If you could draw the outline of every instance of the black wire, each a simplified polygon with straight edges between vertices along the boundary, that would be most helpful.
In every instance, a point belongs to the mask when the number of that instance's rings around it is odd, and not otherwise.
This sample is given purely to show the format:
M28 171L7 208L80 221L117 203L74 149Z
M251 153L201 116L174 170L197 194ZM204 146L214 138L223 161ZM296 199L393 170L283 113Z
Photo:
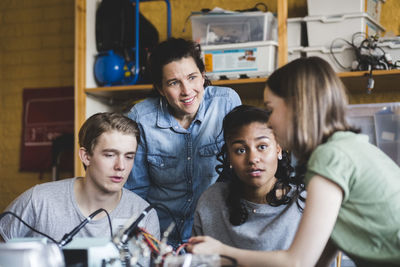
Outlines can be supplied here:
M383 69L387 70L392 69L397 67L397 63L393 63L387 56L388 55L382 47L378 46L379 39L378 36L369 36L364 32L357 32L352 35L351 43L343 39L339 38L334 39L331 44L330 48L330 52L332 57L337 65L344 69L348 69L341 64L335 56L333 52L334 42L341 40L345 42L353 48L357 61L357 67L353 67L352 70L357 70L361 71L370 70L378 70ZM356 42L356 38L361 35L363 39L360 43ZM382 53L377 53L379 51Z
M363 36L363 40L369 37L368 36L365 32L357 32L353 34L352 37L352 42L351 42L353 46L356 46L355 42L353 41L355 41L355 37L359 35L362 35Z
M6 215L10 214L11 215L12 215L31 230L43 236L44 236L53 242L57 244L59 243L54 239L46 234L37 230L28 224L21 218L13 212L9 211L6 211L0 214L0 220Z
M262 6L264 7L264 11L262 12L267 12L268 10L268 9L267 5L261 2L258 2L254 7L247 9L238 9L234 11L240 12L244 12L259 11L263 11L257 6Z
M335 38L331 43L330 49L330 53L332 57L336 63L339 67L345 70L347 70L351 69L351 65L350 67L346 67L340 63L336 56L335 55L333 51L334 45L335 42L339 41L339 40L344 42L351 47L354 48L354 45L348 41L342 38Z
M111 221L109 213L106 211L108 210L102 209L106 214L109 224L110 234L111 241L113 237L113 230Z
M185 32L186 31L186 27L189 20L192 16L194 14L191 13L190 15L186 17L184 24L184 26L182 30L182 32Z
M365 34L366 37L361 43L358 47L358 49L356 52L359 63L358 70L381 69L389 70L395 68L395 66L392 61L387 58L387 54L383 48L378 45L379 40L377 36L371 36L369 37ZM378 52L376 51L380 49L381 55L377 54L372 54L371 51ZM362 49L367 50L367 53L362 53Z
M268 10L268 6L265 4L261 2L260 2L256 4L255 7L256 8L261 11L259 7L257 6L263 6L264 7L264 11L262 12L267 12Z
M182 230L178 225L176 218L172 215L172 213L166 205L159 203L152 203L148 206L144 210L129 227L125 230L124 231L120 241L119 242L124 245L134 236L137 232L138 225L141 221L151 210L152 209L156 207L159 207L166 211L168 214L172 219L174 221L179 240L177 241L181 244L183 243L182 238Z
M105 209L101 208L92 213L86 218L79 223L73 230L68 233L65 234L60 242L57 243L61 246L64 246L70 242L71 242L73 237L88 223L98 214L103 211L104 212L106 213L108 219L111 235L111 239L112 237L112 226L110 217L108 213Z
M123 231L123 234L120 241L122 245L124 245L136 234L137 234L139 224L142 220L154 207L154 206L155 205L151 204L145 208L139 215L131 225Z
M165 205L161 203L153 203L151 204L155 207L160 207L164 209L168 214L174 222L177 230L179 240L177 241L181 244L183 243L182 236L183 227L181 228L180 228L178 223L176 219L172 214L172 213L169 208Z

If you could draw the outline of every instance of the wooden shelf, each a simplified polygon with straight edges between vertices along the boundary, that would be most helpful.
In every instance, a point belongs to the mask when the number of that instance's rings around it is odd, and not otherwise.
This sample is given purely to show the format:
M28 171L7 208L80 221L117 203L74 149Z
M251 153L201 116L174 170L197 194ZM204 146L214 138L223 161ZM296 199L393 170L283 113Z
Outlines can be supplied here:
M135 91L147 91L152 89L152 84L137 84L135 85L112 86L97 87L95 88L86 88L85 91L87 93L93 93L97 94L103 92L112 92ZM214 85L220 86L235 85L245 84L248 85L257 84L266 82L267 78L266 77L264 78L252 78L232 80L220 80L212 81L213 86Z
M343 78L348 77L355 77L369 75L370 72L368 71L355 71L351 72L342 72L338 74L338 76ZM395 75L400 74L400 69L395 69L397 70L373 70L373 75L383 76L384 75Z
M92 88L86 88L85 91L86 94L105 97L111 97L117 100L130 98L133 99L143 98L148 96L152 90L153 86L150 84L135 84L137 85L113 86L108 86ZM263 90L265 83L267 78L250 78L248 79L228 80L224 80L212 81L212 84L218 86L225 86L233 88L243 97L254 97L253 93L255 93Z
M112 98L116 100L137 99L143 98L148 96L152 89L152 84L135 84L137 85L115 86L108 86L92 88L86 88L85 93L89 95Z
M84 89L87 94L88 94L106 97L111 97L115 99L137 99L147 97L150 93L152 89L152 84L137 84L139 85L101 87ZM247 78L249 79L225 80L212 81L213 85L230 87L234 89L244 98L255 98L262 96L262 91L265 85L267 78ZM391 92L395 91L400 92L400 70L376 70L372 72L375 83L375 86L372 93L377 92ZM370 73L369 71L360 71L358 72L345 72L337 74L341 78L349 92L350 93L366 93L367 91L366 87Z
M375 82L375 85L372 93L377 92L381 93L388 92L393 92L395 91L400 92L400 70L375 70L372 72L372 76ZM357 72L350 72L338 73L346 87L350 93L358 93L367 92L367 84L370 73L369 71L361 71Z

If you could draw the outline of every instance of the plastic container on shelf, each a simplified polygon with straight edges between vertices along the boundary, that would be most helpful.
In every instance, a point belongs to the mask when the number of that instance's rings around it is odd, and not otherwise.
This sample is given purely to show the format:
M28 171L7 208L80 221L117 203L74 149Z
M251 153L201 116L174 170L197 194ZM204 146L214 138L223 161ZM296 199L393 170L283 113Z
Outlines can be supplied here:
M380 21L380 17L382 4L386 1L382 0L307 0L308 15L310 16L331 15L351 13L359 13L364 12L369 14L372 18L378 22Z
M332 43L338 38L344 39L351 42L354 34L362 32L367 34L369 36L382 33L386 30L377 22L370 17L367 13L352 13L354 14L349 14L329 16L310 16L303 18L306 22L307 26L308 46L321 46L330 47Z
M287 21L287 39L288 47L296 47L303 46L307 45L306 34L306 24L303 17L298 17L296 18L288 18Z
M192 32L192 39L202 45L214 45L240 43L260 41L277 40L277 20L271 12L241 12L239 13L210 13L206 15L195 15L191 16Z
M400 105L397 107L389 107L386 109L379 112L374 115L375 123L375 129L377 145L380 148L393 159L396 163L400 165L400 110Z
M393 62L400 61L400 37L393 37L391 38L380 38L377 45L379 48L383 49L384 53L388 54L392 60Z
M304 47L303 51L307 57L316 56L322 58L328 62L329 62L333 69L337 72L350 71L352 67L352 63L356 60L356 56L355 52L353 48L347 45L346 46L342 45L341 47L335 47L331 49L326 47L321 46L313 47Z
M302 57L304 53L303 54L304 48L305 47L299 46L295 47L288 47L288 62L289 62L298 58Z
M363 104L349 105L347 115L347 119L351 124L360 128L361 132L368 135L370 143L376 145L390 157L400 166L400 102L393 103Z
M206 68L206 73L210 80L227 79L234 79L250 77L264 77L268 75L276 69L277 59L277 49L278 45L276 41L265 41L261 42L255 42L234 44L202 46L204 60Z

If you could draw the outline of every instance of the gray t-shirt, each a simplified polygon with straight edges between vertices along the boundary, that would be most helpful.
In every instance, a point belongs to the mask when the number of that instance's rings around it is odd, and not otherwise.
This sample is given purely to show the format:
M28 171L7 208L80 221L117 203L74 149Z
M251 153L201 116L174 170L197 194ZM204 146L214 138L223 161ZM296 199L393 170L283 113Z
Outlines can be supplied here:
M23 193L8 206L6 210L14 212L32 227L48 235L57 241L61 240L64 234L68 233L86 218L81 212L77 204L74 193L74 183L76 178L68 179L36 185ZM119 228L125 226L129 219L136 218L149 204L139 196L123 188L120 202L114 210L109 214L113 228L114 235ZM42 237L21 223L13 215L6 215L0 222L0 233L5 241L18 237ZM107 216L98 220L93 220L88 223L77 233L76 237L110 237L110 230ZM157 238L160 236L158 218L155 210L151 210L144 218L139 225Z
M228 245L243 249L258 250L277 250L288 249L292 242L298 227L299 222L302 214L296 204L296 199L287 205L283 205L276 207L271 206L267 204L260 204L244 201L249 213L248 219L244 224L237 226L233 226L229 220L229 213L226 201L229 183L216 183L207 189L199 199L195 213L193 231L193 235L208 235Z

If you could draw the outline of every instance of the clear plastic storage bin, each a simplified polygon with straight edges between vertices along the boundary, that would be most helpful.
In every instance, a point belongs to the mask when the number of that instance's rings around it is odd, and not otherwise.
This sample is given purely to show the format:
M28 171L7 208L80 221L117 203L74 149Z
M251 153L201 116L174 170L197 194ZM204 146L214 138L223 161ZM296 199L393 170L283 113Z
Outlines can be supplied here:
M392 38L380 38L378 43L378 47L382 49L384 53L388 54L391 59L393 62L400 61L400 37L394 37Z
M288 62L292 61L303 56L304 47L300 46L296 47L288 47Z
M335 46L339 46L344 43L339 43L334 42L337 38L341 38L351 42L354 34L362 32L367 34L368 36L383 33L384 29L379 23L374 20L366 13L358 13L354 14L350 14L330 16L309 16L304 18L307 24L308 46L319 46L330 47L333 41Z
M303 17L298 17L296 18L288 18L287 21L287 39L288 47L293 47L306 46L308 42L307 40L306 23Z
M260 41L277 40L277 20L271 12L242 12L240 13L216 13L204 15L197 15L191 16L192 30L192 39L202 45L214 45L240 43Z
M368 135L370 143L375 144L390 157L400 166L400 102L395 103L364 104L353 105L349 105L348 110L348 120L351 124L361 128L361 132Z
M375 127L377 146L380 148L396 162L400 165L400 139L399 135L400 131L400 106L398 106L397 111L390 108L386 110L376 113L374 117L376 129Z
M382 0L307 0L308 15L312 16L329 15L333 15L351 13L359 13L364 12L369 14L372 18L378 22L380 21L381 8L383 3L386 1Z
M333 69L337 72L349 71L351 70L352 62L356 60L356 56L355 52L353 48L349 46L344 46L340 47L336 47L331 49L326 47L307 47L303 49L303 51L307 57L316 56L322 58L328 62L329 62Z

